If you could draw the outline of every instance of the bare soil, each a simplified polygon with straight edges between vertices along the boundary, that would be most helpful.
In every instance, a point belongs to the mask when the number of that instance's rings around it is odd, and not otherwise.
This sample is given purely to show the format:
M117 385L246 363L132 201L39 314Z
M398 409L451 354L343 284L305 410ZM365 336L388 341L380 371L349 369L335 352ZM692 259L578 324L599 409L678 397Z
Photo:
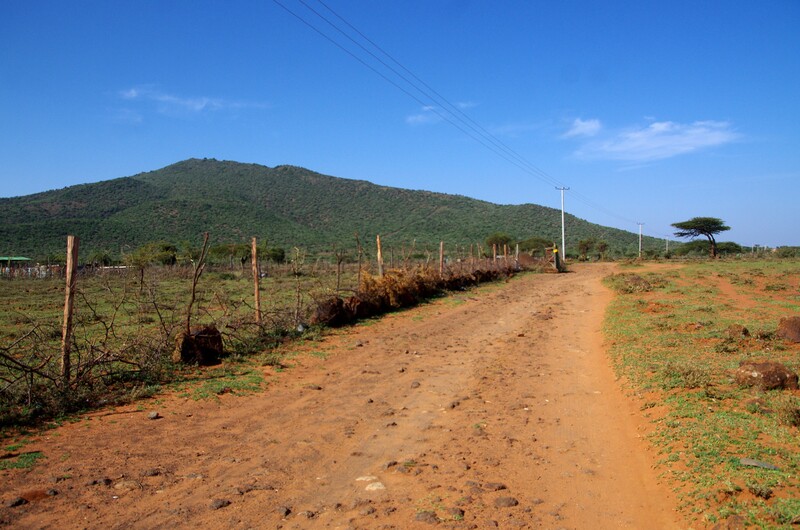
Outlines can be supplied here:
M604 308L612 295L600 283L612 265L575 266L573 273L557 275L523 275L508 282L452 296L326 336L322 341L300 345L309 352L292 358L288 369L263 368L269 383L263 392L243 396L227 393L200 402L173 394L116 409L99 411L36 437L24 450L41 452L47 457L29 470L0 471L0 523L19 528L398 528L652 528L681 528L670 492L656 478L653 453L642 434L648 429L635 402L621 392L604 351L600 331ZM9 503L19 496L30 502L12 508ZM154 410L160 418L147 419Z

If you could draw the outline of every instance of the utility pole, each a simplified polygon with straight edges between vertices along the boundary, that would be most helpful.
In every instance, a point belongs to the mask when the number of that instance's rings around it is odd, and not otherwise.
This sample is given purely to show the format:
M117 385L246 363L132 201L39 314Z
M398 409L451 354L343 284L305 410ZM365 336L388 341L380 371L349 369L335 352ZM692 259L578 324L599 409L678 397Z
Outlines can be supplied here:
M641 222L636 222L639 226L639 251L638 253L640 260L642 256L642 226L645 224Z
M565 224L564 201L564 191L569 190L569 187L556 187L556 189L561 191L561 238L562 246L560 251L562 261L566 261L565 233Z

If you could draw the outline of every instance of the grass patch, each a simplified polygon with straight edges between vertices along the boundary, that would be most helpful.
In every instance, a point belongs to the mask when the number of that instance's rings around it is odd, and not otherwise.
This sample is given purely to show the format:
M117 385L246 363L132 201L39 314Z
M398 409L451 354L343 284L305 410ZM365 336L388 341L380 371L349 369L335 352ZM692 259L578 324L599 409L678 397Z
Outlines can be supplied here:
M44 458L44 455L40 452L21 453L20 455L7 458L0 459L0 470L15 469L28 469L34 466L39 460Z
M800 304L794 294L800 282L800 270L795 262L715 261L688 265L655 275L643 272L616 274L606 279L606 284L620 294L609 306L604 325L615 370L634 394L648 396L640 407L654 425L650 441L658 449L658 473L669 480L679 499L679 508L688 519L704 524L738 514L750 525L767 529L800 522L800 459L800 397L793 391L772 391L756 394L735 384L730 373L744 360L780 361L796 373L800 367L800 346L775 339L774 332L781 317L800 313ZM777 470L740 465L742 457L775 465ZM720 289L720 282L729 282L735 291ZM730 332L741 327L751 330L749 335Z
M638 273L620 273L618 274L613 274L605 279L605 284L617 293L626 294L648 292L665 287L669 281L662 275L654 273L636 274Z
M192 390L189 395L192 399L197 400L216 398L220 395L230 393L238 395L245 395L254 393L260 391L265 384L263 375L259 372L254 370L247 369L243 371L234 371L223 374L211 379L204 381Z

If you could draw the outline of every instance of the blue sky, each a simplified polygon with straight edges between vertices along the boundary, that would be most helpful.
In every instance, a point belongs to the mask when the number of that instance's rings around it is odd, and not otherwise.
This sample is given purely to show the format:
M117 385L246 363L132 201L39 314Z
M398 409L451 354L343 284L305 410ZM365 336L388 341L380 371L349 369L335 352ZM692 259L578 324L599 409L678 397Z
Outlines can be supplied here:
M800 4L797 0L737 1L406 1L279 0L274 1L83 1L75 3L10 0L0 4L0 197L9 197L150 171L190 157L205 157L269 165L293 164L334 176L367 180L384 185L459 194L502 204L534 203L560 208L559 186L567 186L566 210L584 219L637 232L640 221L645 234L662 237L673 233L669 224L696 216L722 217L733 229L720 237L747 245L800 245ZM326 16L375 55L369 55L306 7ZM395 73L435 91L433 99L422 94ZM302 22L301 18L327 34L339 47Z

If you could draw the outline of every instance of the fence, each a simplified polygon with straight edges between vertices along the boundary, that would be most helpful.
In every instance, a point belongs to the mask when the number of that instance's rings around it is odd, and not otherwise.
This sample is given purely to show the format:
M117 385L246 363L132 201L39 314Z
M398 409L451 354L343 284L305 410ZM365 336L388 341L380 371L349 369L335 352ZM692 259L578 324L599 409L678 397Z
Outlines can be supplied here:
M206 268L202 261L187 265L134 267L74 267L78 257L73 255L66 267L50 267L45 275L14 275L15 282L0 291L0 303L8 310L0 322L0 422L14 422L37 415L50 415L121 399L172 379L177 368L172 361L177 338L193 324L213 325L221 334L227 355L262 355L267 363L273 346L302 333L312 323L338 324L320 313L320 308L350 304L345 321L409 305L445 288L459 288L518 271L525 256L494 252L488 259L462 249L449 258L442 243L438 255L389 252L387 263L379 243L375 258L367 259L360 244L350 258L342 251L311 259L300 249L295 249L284 264L259 262L255 251L249 266Z

